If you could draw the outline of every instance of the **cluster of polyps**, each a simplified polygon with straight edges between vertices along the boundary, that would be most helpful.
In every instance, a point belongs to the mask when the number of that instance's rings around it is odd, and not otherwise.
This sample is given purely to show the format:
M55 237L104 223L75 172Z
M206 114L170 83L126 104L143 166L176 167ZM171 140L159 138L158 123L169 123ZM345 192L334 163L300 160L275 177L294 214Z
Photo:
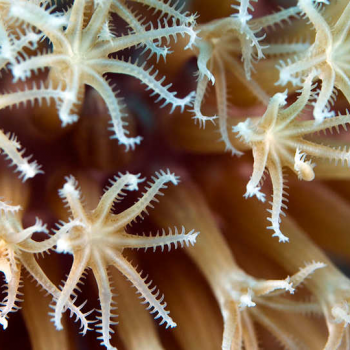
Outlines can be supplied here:
M121 74L137 78L164 106L170 105L170 111L193 106L194 119L204 126L207 121L218 122L221 139L232 154L241 155L240 146L252 149L254 161L253 173L246 187L245 198L255 196L264 203L265 197L262 188L265 169L269 172L273 187L273 197L269 227L282 243L290 240L283 230L281 219L287 200L283 168L290 168L302 181L314 180L317 157L349 164L350 158L348 147L339 148L324 146L312 140L312 133L347 125L350 121L349 114L338 114L330 108L336 97L334 88L340 90L349 102L350 98L349 61L349 24L350 4L339 1L329 6L332 17L328 13L328 0L299 0L297 6L253 20L253 7L248 0L238 0L239 4L231 6L238 11L227 18L196 26L196 16L182 11L180 4L157 0L75 0L66 12L52 5L50 1L18 0L0 0L0 71L11 77L13 84L24 83L24 88L0 95L0 109L22 104L54 101L63 127L78 120L85 87L90 86L101 96L111 117L113 135L127 150L135 148L141 141L141 136L129 137L124 106L104 74ZM111 327L114 323L112 281L108 268L113 266L129 279L144 299L152 313L170 328L175 326L159 293L125 257L124 248L168 248L193 244L198 236L194 231L163 231L154 236L138 236L127 233L125 227L144 212L167 182L178 183L178 179L168 171L156 174L146 191L137 203L120 214L112 214L112 204L122 199L125 191L137 190L141 178L127 173L116 178L95 209L89 212L82 203L80 191L74 177L69 177L59 193L69 208L73 217L66 223L61 223L54 236L39 243L31 237L38 232L47 233L47 228L38 219L32 227L23 228L18 207L0 202L0 267L5 277L6 295L0 310L0 322L6 329L9 312L17 309L22 265L52 297L53 319L57 328L62 329L61 315L68 309L80 319L85 334L91 323L81 310L83 305L75 306L76 291L86 270L91 269L98 285L101 313L97 327L101 335L102 344L111 349ZM276 294L286 291L292 293L297 285L325 263L311 263L296 274L294 265L289 278L278 280L265 280L254 278L239 268L229 253L224 260L225 243L217 230L215 234L219 247L214 246L206 234L202 244L191 256L205 275L217 297L224 320L223 348L258 347L252 328L252 318L269 328L273 323L261 306L287 311L294 307L304 311L315 305L294 303ZM199 78L196 91L180 99L170 85L162 85L166 77L158 79L158 71L140 60L124 60L117 55L127 49L142 48L158 61L170 54L170 41L182 36L186 42L184 50L193 50L197 57ZM326 348L337 348L344 338L349 339L349 305L348 280L342 276L332 279L326 268L315 274L314 292L326 314L330 335ZM234 146L228 129L230 114L228 87L230 83L228 73L233 73L267 108L263 115L242 120L232 129L239 140ZM297 58L288 57L277 65L280 76L277 85L303 85L297 100L288 106L288 91L276 93L271 97L259 84L253 68L266 56L296 52ZM308 18L316 31L313 43L269 43L268 28L294 18ZM60 291L48 278L32 255L54 248L60 253L73 254L74 261L67 279ZM16 167L24 181L43 171L36 161L31 163L15 136L0 131L0 147ZM217 115L205 116L202 111L204 97L210 83L214 85ZM158 22L147 21L133 10L132 3L145 5L154 12ZM127 35L119 35L112 27L112 16L119 18L130 26ZM315 120L300 120L299 116L311 102ZM45 79L37 81L36 74L43 70L47 73ZM41 50L44 41L51 42L48 51ZM322 80L321 89L315 90L317 78ZM282 342L290 347L295 345L285 337ZM306 260L326 261L312 256ZM201 226L200 220L192 226ZM328 293L319 292L323 287Z
M180 99L175 92L168 91L172 84L166 86L162 85L165 78L157 79L158 71L136 61L110 58L111 55L132 47L142 47L152 55L156 55L157 59L161 56L165 59L170 50L162 44L164 40L169 43L171 38L175 40L180 36L189 38L186 49L191 48L196 38L196 33L193 28L195 24L195 16L181 12L181 8L157 1L145 2L149 7L159 12L164 21L158 21L158 27L154 28L152 22L144 24L144 19L134 14L125 2L118 0L94 1L93 5L83 0L74 1L68 12L59 11L45 1L38 4L32 1L20 0L15 1L4 0L0 1L0 38L1 42L0 57L0 71L10 70L15 84L18 80L27 81L40 70L48 69L49 73L45 82L36 83L31 87L27 86L22 91L6 93L0 96L0 108L37 101L55 101L59 117L63 127L77 121L79 117L77 113L85 86L91 86L97 91L106 104L111 120L113 135L127 149L134 149L142 140L141 136L129 137L126 127L128 123L125 118L127 114L123 111L124 105L104 76L107 72L132 76L147 86L153 95L159 95L157 101L164 101L162 106L171 105L171 112L178 106L182 110L192 102L193 93ZM43 172L36 162L29 163L30 157L22 158L24 151L20 151L20 145L17 141L1 132L0 137L0 145L25 180ZM130 27L128 35L118 36L110 31L111 14L119 15ZM41 52L39 42L45 39L51 43L51 50ZM24 23L17 30L12 28L14 22ZM91 15L88 24L83 20Z
M61 318L63 313L67 308L80 319L83 334L89 329L90 322L85 318L89 313L84 314L80 311L84 304L78 307L73 304L71 297L76 297L75 291L86 269L90 268L96 280L98 286L101 309L100 323L96 325L97 331L101 333L102 344L109 349L113 348L110 343L113 321L113 293L107 267L112 266L119 270L133 285L141 295L145 303L149 303L148 310L169 327L177 326L166 309L166 304L163 300L165 296L159 296L159 292L123 255L124 248L137 249L142 248L147 249L160 247L163 252L165 245L170 251L171 247L194 245L198 233L193 230L187 233L183 227L180 234L177 229L168 233L163 232L153 236L139 236L127 233L125 229L127 225L147 211L147 207L152 206L151 202L157 200L155 196L161 194L161 189L167 188L166 183L170 182L177 186L179 181L178 177L168 171L159 171L152 179L142 196L133 206L119 214L110 213L113 204L125 195L124 190L131 191L138 189L138 183L143 181L139 175L125 174L115 178L112 182L112 186L106 190L97 207L92 211L87 211L81 202L81 195L74 177L67 177L66 182L59 193L68 206L72 216L69 222L60 224L54 235L42 242L37 242L32 239L32 235L36 232L49 232L39 219L33 226L23 229L16 213L20 208L1 202L1 210L6 213L1 217L1 269L5 276L5 280L8 285L7 296L3 303L0 321L5 329L7 325L7 313L17 310L16 304L20 279L21 266L25 267L34 278L53 298L53 320L57 329L62 329ZM55 287L45 275L34 258L34 254L47 251L55 246L57 252L73 254L74 259L69 275L61 290Z

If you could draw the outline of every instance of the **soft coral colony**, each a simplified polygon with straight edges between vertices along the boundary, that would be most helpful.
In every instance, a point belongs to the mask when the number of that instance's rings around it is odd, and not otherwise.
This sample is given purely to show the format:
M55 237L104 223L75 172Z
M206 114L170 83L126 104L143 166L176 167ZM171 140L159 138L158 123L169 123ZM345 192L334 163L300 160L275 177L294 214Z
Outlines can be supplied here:
M350 158L346 129L350 116L346 109L350 101L349 50L350 5L347 1L299 0L291 7L259 15L267 6L264 1L222 1L210 15L206 9L213 5L208 1L135 0L78 0L70 1L0 0L0 63L2 86L0 105L4 121L16 113L11 107L19 105L22 119L41 109L47 119L57 118L65 132L59 141L68 144L58 146L58 157L45 165L50 155L50 143L38 152L41 165L29 156L14 134L0 130L0 147L23 182L18 182L4 169L0 177L0 267L6 287L0 309L0 322L4 329L11 326L11 314L22 306L20 295L24 293L24 313L28 329L33 349L46 349L52 346L53 339L65 339L66 348L73 349L74 341L62 316L68 309L80 324L82 333L95 328L104 347L114 349L119 340L126 349L202 348L249 349L284 347L290 349L348 349L350 345L350 281L303 231L304 213L293 211L286 217L288 189L285 177L290 170L293 191L301 197L308 190L292 180L348 179ZM177 167L183 181L169 169L157 171L133 205L130 200L145 180L140 174L130 174L122 163L95 170L93 164L79 168L79 157L70 165L68 159L77 157L70 146L79 144L70 141L86 113L87 96L103 101L105 109L93 118L95 137L87 141L104 154L110 151L101 147L97 126L102 122L99 114L109 114L110 143L117 142L129 154L145 149L141 156L134 155L125 163L131 168L147 172L163 163ZM135 122L127 109L135 111L142 88L127 82L128 77L138 80L152 95L141 108L157 127L141 136L133 136ZM69 213L69 218L47 194L38 196L41 203L37 204L34 196L26 200L26 191L51 191L61 169L78 173L66 177L58 192ZM38 291L28 286L23 270L49 295L51 311L33 313L30 304ZM137 304L118 272L130 282L152 315L168 328L178 326L174 333L158 333L146 311ZM133 261L139 261L159 277L162 259L171 272L158 280L166 292L165 297ZM350 208L346 199L340 198L327 214L346 221ZM174 252L162 256L130 253L128 249L169 250L180 245L188 257ZM330 232L342 243L330 245L348 259L348 238L340 232ZM99 301L94 305L93 291L79 287L88 271L93 275ZM61 216L55 230L38 218L30 225L26 225L38 211L49 219ZM150 218L142 221L167 184L172 184ZM99 199L100 184L112 168L117 173ZM272 200L270 209L248 197L265 202L270 183L264 184L267 172L271 181ZM73 257L61 286L54 277L67 265L64 254ZM250 180L246 179L248 157L242 154L252 149L253 168ZM47 336L44 330L48 313L58 331ZM175 228L144 235L144 229L175 225ZM336 137L322 137L317 133L335 130L340 134ZM175 323L164 300L168 294L171 301L169 308L180 321ZM26 135L21 125L4 123L20 133ZM194 56L196 60L196 81L190 74ZM330 200L337 198L336 190L328 189ZM156 67L173 77L174 86ZM266 234L266 219L275 238ZM120 326L116 327L116 308L120 313ZM177 79L173 71L179 67L183 70ZM249 246L251 259L241 252ZM327 185L317 183L319 194ZM44 301L39 301L38 309L47 307ZM202 24L201 15L212 19ZM27 137L24 143L37 148ZM221 313L222 322L212 322ZM205 153L216 153L216 159L210 157ZM80 302L81 292L88 301ZM307 287L299 293L300 284ZM83 346L94 348L94 343Z

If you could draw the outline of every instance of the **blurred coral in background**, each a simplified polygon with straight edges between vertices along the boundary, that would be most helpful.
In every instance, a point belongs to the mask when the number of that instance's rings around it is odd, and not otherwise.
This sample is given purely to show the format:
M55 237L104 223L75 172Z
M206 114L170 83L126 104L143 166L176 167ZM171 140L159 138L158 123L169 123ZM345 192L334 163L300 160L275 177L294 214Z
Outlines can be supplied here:
M350 153L347 127L350 122L350 3L345 0L216 0L0 0L0 57L1 81L0 262L3 290L0 307L1 349L68 349L208 350L223 349L350 349L350 240L348 230L350 211Z

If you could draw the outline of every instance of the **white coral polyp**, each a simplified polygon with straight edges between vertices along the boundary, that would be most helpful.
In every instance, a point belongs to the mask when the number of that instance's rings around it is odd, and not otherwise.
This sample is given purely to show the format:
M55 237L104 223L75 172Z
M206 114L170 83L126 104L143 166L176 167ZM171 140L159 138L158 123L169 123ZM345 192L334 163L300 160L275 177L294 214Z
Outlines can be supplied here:
M113 266L121 272L135 287L149 307L150 312L155 314L155 319L160 318L160 324L165 324L166 328L177 326L166 309L166 304L147 278L142 276L123 254L124 249L129 248L144 249L160 247L163 251L165 247L189 246L194 244L198 233L193 230L187 233L183 227L181 234L175 229L174 235L169 229L169 235L163 231L155 236L140 236L127 233L124 228L133 221L147 213L147 207L153 207L152 203L170 181L175 185L179 183L179 178L168 170L161 170L153 176L141 198L133 205L119 214L115 214L111 212L114 203L121 200L125 195L124 190L135 190L139 182L143 181L139 175L125 174L120 174L102 196L98 205L94 210L86 210L80 199L80 193L77 189L78 185L75 179L71 176L66 178L66 182L59 193L70 209L73 217L68 223L62 223L56 233L57 239L56 248L58 252L73 254L74 258L70 272L59 297L54 300L54 310L53 319L57 328L62 327L61 320L68 299L72 294L85 270L91 268L98 286L101 311L100 322L97 326L101 335L102 344L109 349L113 348L110 343L110 326L114 324L112 311L113 295L107 270L109 266Z

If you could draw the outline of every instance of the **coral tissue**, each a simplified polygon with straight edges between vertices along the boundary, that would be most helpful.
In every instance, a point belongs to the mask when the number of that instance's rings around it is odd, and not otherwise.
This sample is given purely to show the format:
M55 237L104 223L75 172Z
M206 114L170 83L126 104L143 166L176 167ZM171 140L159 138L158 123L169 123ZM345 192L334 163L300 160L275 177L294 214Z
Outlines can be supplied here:
M350 3L345 0L223 0L215 2L207 0L0 0L0 257L3 291L0 305L1 349L172 349L196 350L319 349L350 349L350 240L348 231L350 212L350 139L347 128L350 123Z

